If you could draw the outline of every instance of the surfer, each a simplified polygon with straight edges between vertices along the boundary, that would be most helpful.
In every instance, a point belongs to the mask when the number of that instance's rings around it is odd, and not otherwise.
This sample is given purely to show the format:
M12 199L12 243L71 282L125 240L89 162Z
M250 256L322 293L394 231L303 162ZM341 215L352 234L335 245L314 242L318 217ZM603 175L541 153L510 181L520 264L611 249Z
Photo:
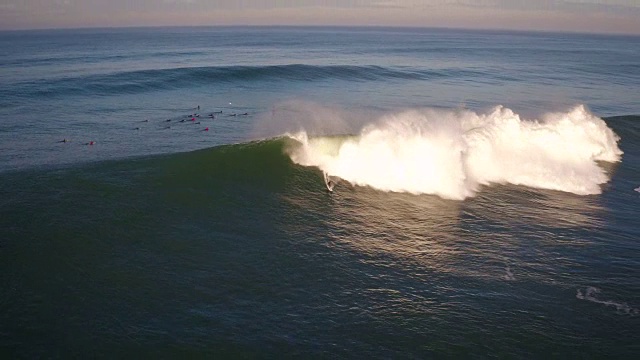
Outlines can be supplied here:
M327 173L323 171L323 175L326 187L329 192L333 192L333 189L335 185L335 182L331 179Z
M91 141L87 143L84 144L90 146L91 146L95 144L95 141Z
M209 131L209 127L207 127L202 131Z
M69 140L68 141L65 137L64 139L58 142L62 143L66 143L70 141Z

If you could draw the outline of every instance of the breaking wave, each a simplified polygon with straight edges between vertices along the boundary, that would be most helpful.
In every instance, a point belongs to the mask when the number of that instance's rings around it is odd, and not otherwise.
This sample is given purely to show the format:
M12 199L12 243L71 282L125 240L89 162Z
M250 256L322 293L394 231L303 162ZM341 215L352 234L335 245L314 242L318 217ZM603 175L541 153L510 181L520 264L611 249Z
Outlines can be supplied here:
M619 137L599 118L580 105L566 112L551 113L534 120L525 119L510 109L500 106L487 113L478 113L467 110L414 109L384 115L371 124L364 126L356 136L314 136L303 130L288 135L298 141L298 145L289 148L288 153L293 162L301 165L317 167L331 176L338 177L354 185L367 186L384 191L436 195L444 198L461 200L472 196L484 185L505 183L568 192L581 195L599 194L601 190L600 185L609 181L609 175L597 162L620 162L622 152L618 146Z

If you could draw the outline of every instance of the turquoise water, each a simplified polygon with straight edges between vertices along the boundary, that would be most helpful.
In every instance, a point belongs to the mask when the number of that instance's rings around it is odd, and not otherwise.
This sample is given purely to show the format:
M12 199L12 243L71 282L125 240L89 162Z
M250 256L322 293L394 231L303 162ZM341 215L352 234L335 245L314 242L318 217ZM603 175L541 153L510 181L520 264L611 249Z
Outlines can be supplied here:
M478 357L537 358L631 358L638 353L640 306L640 229L637 224L640 189L639 44L638 37L539 33L478 32L425 29L293 28L168 28L1 32L0 75L0 352L7 357L119 357L156 356L406 358ZM326 192L323 171L337 182L333 192Z

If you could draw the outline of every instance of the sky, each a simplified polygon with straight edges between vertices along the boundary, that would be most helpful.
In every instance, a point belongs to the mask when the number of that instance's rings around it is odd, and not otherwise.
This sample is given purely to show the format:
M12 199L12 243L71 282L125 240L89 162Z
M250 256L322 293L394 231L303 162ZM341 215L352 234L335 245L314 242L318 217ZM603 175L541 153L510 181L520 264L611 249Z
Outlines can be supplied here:
M478 29L497 29L640 34L640 0L0 0L0 30L99 27L157 26L215 26L238 25L292 25L387 26L436 27Z

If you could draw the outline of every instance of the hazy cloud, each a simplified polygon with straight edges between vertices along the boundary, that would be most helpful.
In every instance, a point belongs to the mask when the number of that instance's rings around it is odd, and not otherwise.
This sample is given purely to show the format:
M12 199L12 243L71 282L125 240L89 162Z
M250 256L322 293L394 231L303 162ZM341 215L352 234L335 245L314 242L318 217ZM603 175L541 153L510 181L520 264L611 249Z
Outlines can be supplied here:
M0 10L15 10L16 8L16 4L12 3L0 3Z
M69 0L54 0L54 4L58 5L59 6L67 6L71 5L71 1Z
M369 4L369 6L373 7L382 8L405 8L408 6L405 4L400 0L388 0L386 1L374 1Z
M640 1L636 0L538 0L534 1L528 0L442 0L438 2L442 5L449 5L473 7L488 8L527 10L539 10L543 9L550 10L577 8L592 9L597 8L601 9L640 8Z
M453 27L555 30L640 33L640 0L109 0L0 0L0 29L115 26L226 25L366 25L392 26L436 26Z

